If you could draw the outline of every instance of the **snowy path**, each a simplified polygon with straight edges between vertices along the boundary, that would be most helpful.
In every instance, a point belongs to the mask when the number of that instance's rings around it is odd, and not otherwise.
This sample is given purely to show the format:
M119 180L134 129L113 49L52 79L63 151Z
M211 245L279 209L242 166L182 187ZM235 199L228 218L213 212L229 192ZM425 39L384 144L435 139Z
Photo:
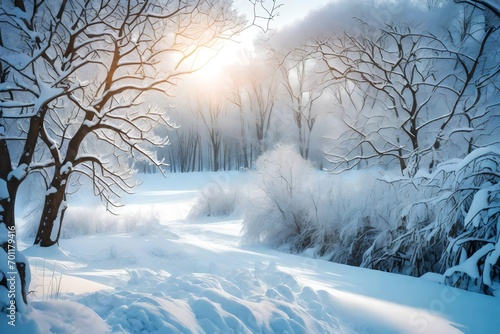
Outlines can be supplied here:
M159 220L129 233L101 234L64 240L60 243L63 251L55 249L43 250L47 259L42 260L42 250L33 248L26 250L32 264L34 299L45 300L52 293L60 293L59 299L76 301L89 307L105 320L109 332L201 333L461 333L494 333L500 326L500 299L454 289L420 279L356 268L279 252L262 247L241 247L240 240L241 220L228 218L209 218L194 222L183 219L190 210L197 189L211 178L200 176L190 184L184 175L165 183L169 188L154 182L146 182L127 207L127 212L153 210ZM77 326L53 332L61 333L78 331Z

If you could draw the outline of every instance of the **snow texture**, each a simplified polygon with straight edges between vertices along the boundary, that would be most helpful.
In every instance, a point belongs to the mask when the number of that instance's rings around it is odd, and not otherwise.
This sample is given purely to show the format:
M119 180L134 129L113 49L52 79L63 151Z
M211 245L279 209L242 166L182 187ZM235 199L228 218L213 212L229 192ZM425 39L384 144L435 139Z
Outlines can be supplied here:
M240 246L241 219L233 217L210 217L185 220L194 205L197 192L208 191L213 183L248 177L237 173L198 173L171 175L165 181L156 175L149 175L133 197L125 199L129 206L121 214L137 221L140 227L127 233L105 231L93 236L75 236L60 241L61 247L42 248L33 246L25 250L32 266L31 308L27 315L19 315L18 333L111 333L413 333L483 333L494 332L500 323L496 313L500 306L498 299L445 286L432 281L341 265L326 261L278 252L261 246ZM99 214L103 220L112 215L94 210L95 205L78 198L70 199L87 208L88 223Z
M61 167L60 172L62 175L67 174L68 174L72 171L73 167L73 164L71 162L67 162Z
M9 179L14 178L18 180L21 180L25 178L27 173L28 167L26 164L21 164L15 169L11 172L10 172L8 176L8 180L11 180Z

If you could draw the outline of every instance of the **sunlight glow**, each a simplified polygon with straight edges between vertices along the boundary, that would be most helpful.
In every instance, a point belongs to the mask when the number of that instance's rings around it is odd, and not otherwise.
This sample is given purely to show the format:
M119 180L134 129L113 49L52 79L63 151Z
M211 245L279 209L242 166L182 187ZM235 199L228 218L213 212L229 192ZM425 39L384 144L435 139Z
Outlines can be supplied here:
M193 68L197 69L193 75L194 77L199 78L205 81L219 80L224 79L228 67L235 64L241 63L242 53L246 50L253 50L253 44L254 34L244 34L240 40L241 41L227 41L218 49L201 48L197 54L193 56Z
M225 46L221 50L217 50L209 49L205 48L200 50L196 55L193 61L193 68L197 71L193 74L196 76L203 77L207 79L217 77L223 75L224 67L231 64L235 62L237 52L233 49L228 47L229 46Z

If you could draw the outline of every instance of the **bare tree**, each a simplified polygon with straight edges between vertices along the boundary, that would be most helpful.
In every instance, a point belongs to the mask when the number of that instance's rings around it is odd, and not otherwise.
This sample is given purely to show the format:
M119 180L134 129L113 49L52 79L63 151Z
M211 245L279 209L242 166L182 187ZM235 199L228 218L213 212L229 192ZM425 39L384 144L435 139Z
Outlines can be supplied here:
M381 36L375 38L357 37L346 35L345 39L333 43L329 42L321 45L322 58L327 62L331 72L336 80L346 78L357 86L358 90L367 92L361 99L377 100L380 113L375 117L369 117L369 122L376 119L384 122L376 125L380 130L386 127L388 131L378 131L380 136L371 136L372 130L367 131L366 127L361 128L344 120L349 129L360 136L360 144L367 143L376 155L394 156L398 161L402 171L406 171L411 155L419 150L419 120L425 111L430 99L425 96L421 98L423 90L429 86L434 77L434 71L427 60L422 66L422 59L428 59L427 50L434 44L437 49L436 40L432 37L413 34L409 29L401 34L395 27L381 32ZM418 168L418 155L414 164L414 168ZM337 58L340 64L332 64ZM389 122L390 118L396 121Z
M38 170L37 166L32 166L35 155L39 150L37 145L45 113L51 106L51 97L62 96L63 92L57 88L57 82L52 86L43 81L47 72L44 57L52 42L53 33L60 23L56 21L49 27L38 27L42 21L40 13L44 11L45 5L43 1L26 4L19 0L11 3L3 3L0 9L0 226L1 246L0 251L8 262L0 264L0 285L8 291L7 278L13 278L20 288L13 298L9 297L11 304L0 302L0 310L12 314L13 309L6 311L14 306L14 311L24 312L27 298L29 276L28 262L16 248L16 236L15 211L18 189L29 172Z
M198 97L196 105L196 110L203 122L208 132L208 137L210 145L209 155L211 158L211 170L215 171L219 171L221 167L222 130L220 125L221 119L224 115L226 111L226 108L223 102L212 96L205 99Z
M266 143L267 135L271 125L271 121L274 109L279 96L279 82L276 73L277 67L273 67L265 61L258 62L252 55L248 55L247 64L246 64L252 73L248 73L242 85L246 95L251 113L254 117L253 123L257 143L256 154L258 156L266 150ZM267 66L270 65L271 69Z
M240 133L241 143L240 141L241 152L240 156L242 163L243 168L250 168L252 160L250 153L251 148L248 143L249 141L248 134L248 126L245 113L244 102L242 94L243 94L242 89L240 85L237 81L233 81L231 94L228 100L237 107L240 117L239 121L240 125Z
M360 162L383 157L396 160L402 172L412 175L422 166L422 159L426 158L431 170L439 158L439 152L444 141L451 145L451 138L464 131L470 131L471 127L458 127L463 117L469 118L484 101L482 92L498 74L497 66L480 73L478 65L485 62L484 48L495 28L488 28L476 46L475 55L469 49L461 51L450 48L443 40L431 34L417 33L411 27L401 28L390 26L373 39L362 36L346 36L320 43L318 49L334 81L341 82L348 81L357 88L355 92L363 102L365 109L362 113L355 113L351 119L343 118L350 139L357 142L352 148L359 147L364 151L362 157L353 151L340 153L330 152L330 157L336 165L350 168Z
M314 126L319 115L319 111L313 108L316 101L321 98L325 90L317 73L317 60L310 57L299 52L291 52L281 63L280 70L282 77L282 82L288 97L293 116L297 129L300 155L305 159L309 159L309 155L311 136Z
M150 92L164 92L180 72L162 73L163 58L168 60L169 50L184 51L182 39L178 40L180 34L193 34L190 27L193 21L184 21L199 14L197 8L171 6L159 7L146 1L142 2L86 4L68 2L61 15L64 19L61 29L57 30L54 37L58 42L46 55L47 62L52 65L53 76L57 77L70 70L74 75L66 78L66 97L58 100L52 109L47 112L40 135L49 152L51 166L47 192L35 244L50 246L58 241L66 206L65 199L67 188L82 177L88 177L93 183L95 192L109 204L114 205L112 196L133 187L130 177L131 168L127 162L130 156L141 155L161 168L161 163L149 153L148 146L163 145L167 140L155 136L153 130L158 125L169 125L161 108L146 102ZM179 63L185 60L188 54L194 51L189 49L180 58ZM170 28L176 33L171 37L163 32Z
M198 51L204 48L218 48L220 39L228 39L245 27L244 22L231 7L231 1L166 2L160 5L149 1L110 2L112 3L88 4L69 3L62 14L65 19L61 30L57 31L58 44L47 56L48 62L52 64L56 75L70 71L73 75L68 83L69 88L64 99L60 99L56 108L51 110L46 120L50 126L44 127L40 137L48 149L52 162L50 179L35 244L50 246L58 240L66 207L65 196L69 188L79 183L81 178L87 178L92 181L95 191L108 205L115 206L116 197L132 188L134 184L130 177L134 167L128 164L130 158L142 157L161 170L163 164L153 153L152 147L166 145L167 139L155 135L154 129L161 126L171 127L160 103L170 96L169 92L176 79L203 66L195 61Z
M500 5L498 1L492 0L455 0L456 3L462 3L470 5L474 7L482 9L486 9L495 15L495 16L500 17Z
M172 115L173 119L175 119L175 130L169 135L170 141L166 151L164 150L158 150L158 154L159 158L163 158L169 161L170 170L173 172L190 172L196 170L196 164L200 162L197 159L197 154L198 150L201 150L201 138L198 129L197 118L198 116L192 108L185 108Z
M475 141L486 132L497 131L497 127L490 128L486 123L493 121L496 116L493 110L498 107L499 101L494 98L498 89L494 83L500 74L500 67L496 61L495 48L498 38L498 28L487 27L480 40L474 39L477 44L477 49L472 52L468 50L462 51L450 51L458 70L454 77L456 81L455 85L445 87L451 97L449 111L441 116L439 128L433 136L433 141L427 149L434 153L445 141L454 135L466 133L464 137L467 142L467 149L465 153L471 153L479 144ZM447 129L452 123L454 118L460 119L455 129ZM430 163L429 170L433 168L439 160L434 156ZM487 53L489 47L493 47L493 55ZM465 123L463 127L459 125Z

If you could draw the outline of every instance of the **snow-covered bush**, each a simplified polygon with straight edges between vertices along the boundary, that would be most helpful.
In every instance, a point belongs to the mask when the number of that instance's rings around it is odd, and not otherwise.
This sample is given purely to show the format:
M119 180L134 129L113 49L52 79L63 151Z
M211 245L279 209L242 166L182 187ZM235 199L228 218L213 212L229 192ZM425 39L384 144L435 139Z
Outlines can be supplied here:
M449 240L441 262L446 270L444 274L446 284L470 290L483 292L489 294L500 287L500 148L483 148L473 152L461 162L443 166L443 173L448 174L447 178L441 182L445 183L451 178L452 184L450 195L445 201L442 210L436 221L433 233L441 234Z
M444 283L469 290L491 294L499 288L494 286L500 283L500 245L499 241L500 205L500 149L492 147L477 149L462 160L455 160L442 165L431 175L420 176L410 184L419 188L418 198L404 210L396 226L380 234L365 255L362 266L419 276L427 272L438 272L444 274Z
M249 193L252 195L246 205L243 233L247 242L262 242L273 247L289 244L292 250L300 250L313 246L312 236L315 231L312 221L313 217L312 210L314 206L311 190L310 183L313 172L313 165L303 159L293 146L279 146L274 149L263 154L256 162L256 189L250 189Z
M229 175L225 175L224 180L220 179L223 175L219 173L212 174L213 182L210 182L203 187L199 192L192 208L188 215L187 219L195 219L205 217L212 217L229 215L235 212L237 209L240 199L242 184L230 182L229 183ZM226 176L228 180L225 180Z
M245 242L261 242L274 247L293 252L302 252L336 262L417 276L433 271L444 274L443 280L446 284L492 295L500 286L500 244L499 240L500 208L500 150L496 148L485 148L476 150L463 160L456 160L440 165L432 175L421 173L415 178L390 178L386 172L382 175L376 175L370 170L348 172L337 175L330 175L314 170L311 164L300 157L293 147L281 146L266 153L257 161L255 174L256 180L243 205L245 209L243 233Z
M245 209L243 233L246 243L260 242L294 252L299 252L307 250L308 254L337 262L357 265L361 263L364 252L371 246L375 237L381 230L386 229L393 214L394 192L389 183L378 180L371 171L355 171L341 175L333 175L315 170L311 164L303 159L292 146L280 146L262 155L256 163L256 185L249 191L246 201L242 203Z
M374 239L373 243L367 250L363 256L362 267L415 276L420 276L430 271L434 272L439 271L440 262L445 246L445 241L430 234L431 225L434 220L435 203L426 203L425 196L418 191L413 200L408 198L408 202L395 203L395 209L399 214L391 223L389 228L382 230ZM404 186L404 182L397 187L403 192L409 185Z

